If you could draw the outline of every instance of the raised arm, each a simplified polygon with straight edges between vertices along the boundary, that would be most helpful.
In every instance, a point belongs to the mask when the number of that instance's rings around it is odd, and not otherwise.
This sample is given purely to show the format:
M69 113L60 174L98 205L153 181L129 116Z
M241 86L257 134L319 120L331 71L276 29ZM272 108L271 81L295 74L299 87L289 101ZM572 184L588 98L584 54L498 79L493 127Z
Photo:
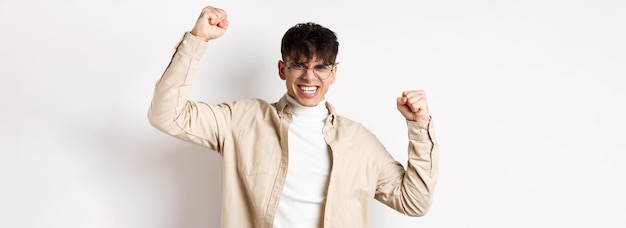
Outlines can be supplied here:
M408 162L406 171L389 155L385 159L386 161L379 173L378 184L378 188L376 194L376 199L402 213L412 216L422 216L426 214L430 208L433 198L433 193L438 177L438 159L439 155L438 146L435 137L433 124L428 109L425 92L421 91L407 91L403 92L402 96L397 98L397 107L401 114L406 118L408 129L409 142L408 151Z
M227 14L221 9L208 6L203 9L191 32L185 33L183 39L179 44L170 62L162 76L156 84L153 97L148 114L148 119L154 127L170 135L214 149L218 146L214 137L217 130L217 124L220 120L210 113L215 113L214 107L206 104L189 101L187 97L192 84L192 80L196 71L197 65L207 47L207 41L218 38L224 34L228 26Z

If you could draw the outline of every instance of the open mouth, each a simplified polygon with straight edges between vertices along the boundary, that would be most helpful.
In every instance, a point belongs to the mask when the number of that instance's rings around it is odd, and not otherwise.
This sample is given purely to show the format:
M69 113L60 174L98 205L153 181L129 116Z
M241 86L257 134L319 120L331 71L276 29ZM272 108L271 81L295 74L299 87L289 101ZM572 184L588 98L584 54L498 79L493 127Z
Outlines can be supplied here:
M316 86L299 86L300 90L304 92L305 93L312 94L316 92L317 92L318 87Z

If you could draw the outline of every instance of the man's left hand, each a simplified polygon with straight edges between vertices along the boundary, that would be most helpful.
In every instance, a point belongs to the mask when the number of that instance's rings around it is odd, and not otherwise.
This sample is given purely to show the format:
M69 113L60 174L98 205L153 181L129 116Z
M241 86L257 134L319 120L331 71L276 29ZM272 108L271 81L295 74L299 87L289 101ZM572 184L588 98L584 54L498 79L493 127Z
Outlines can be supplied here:
M397 107L400 112L406 119L410 121L421 122L428 122L430 119L425 91L421 90L413 90L409 91L403 91L402 96L397 98Z

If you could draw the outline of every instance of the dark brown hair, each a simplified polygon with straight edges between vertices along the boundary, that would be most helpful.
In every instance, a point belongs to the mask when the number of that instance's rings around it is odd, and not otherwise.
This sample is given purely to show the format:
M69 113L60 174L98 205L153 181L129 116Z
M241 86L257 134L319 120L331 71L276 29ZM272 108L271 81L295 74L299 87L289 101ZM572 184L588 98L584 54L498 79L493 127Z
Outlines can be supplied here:
M299 23L289 29L283 36L281 44L281 52L283 61L287 61L287 58L291 58L297 62L301 57L305 57L307 61L312 59L314 55L323 60L324 64L333 65L335 64L339 44L335 33L329 29L313 22L306 23Z

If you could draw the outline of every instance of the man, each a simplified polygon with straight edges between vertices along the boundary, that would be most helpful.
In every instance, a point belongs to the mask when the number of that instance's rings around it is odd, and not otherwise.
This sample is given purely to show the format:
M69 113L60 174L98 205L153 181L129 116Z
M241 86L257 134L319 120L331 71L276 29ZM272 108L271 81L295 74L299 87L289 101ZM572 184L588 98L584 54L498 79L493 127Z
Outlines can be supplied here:
M185 34L165 72L157 83L148 116L151 124L163 132L218 152L224 159L224 174L222 210L222 227L367 227L369 207L373 198L402 213L412 216L422 216L427 212L431 204L438 173L438 149L424 91L406 91L396 100L398 109L407 121L409 140L407 169L393 159L373 134L361 125L337 114L332 106L326 102L325 94L336 78L338 43L333 31L313 23L299 24L289 29L283 37L281 46L282 60L278 61L278 75L285 81L287 92L277 103L270 103L257 99L246 99L214 105L186 100L197 65L207 46L207 42L223 35L229 26L225 10L209 6L204 8L192 30Z

